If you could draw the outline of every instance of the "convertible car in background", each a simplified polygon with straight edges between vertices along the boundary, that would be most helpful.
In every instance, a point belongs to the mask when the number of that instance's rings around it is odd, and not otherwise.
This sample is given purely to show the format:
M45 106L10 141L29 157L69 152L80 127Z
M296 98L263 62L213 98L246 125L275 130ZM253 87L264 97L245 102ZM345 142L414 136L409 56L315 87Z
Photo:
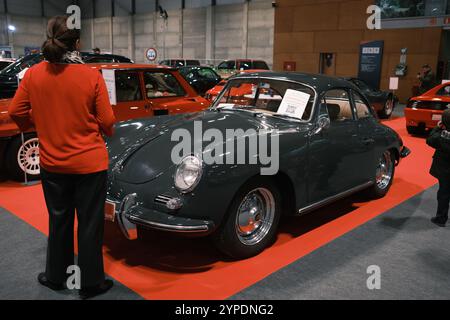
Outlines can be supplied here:
M26 69L44 60L43 54L37 53L35 54L31 54L19 59L2 70L0 72L0 99L12 98L17 90L17 75ZM125 57L117 55L107 54L98 54L82 52L81 55L85 63L133 63L133 61Z
M410 99L405 109L406 127L409 134L424 134L427 129L431 129L437 126L442 119L442 113L450 107L450 83L446 83L439 85L419 96Z
M398 99L392 92L388 91L384 91L373 88L366 83L362 80L357 78L346 78L346 80L350 81L359 88L369 101L372 106L378 114L381 119L386 119L390 118L398 101Z
M201 97L193 90L176 69L161 66L151 65L119 64L92 64L92 68L100 70L109 69L115 69L116 93L117 104L112 106L117 120L121 121L138 118L146 118L156 116L200 111L208 107L210 103ZM0 100L0 171L6 172L11 179L23 181L25 171L31 181L39 178L40 173L39 158L39 141L33 129L24 135L24 143L22 143L19 129L8 115L8 106L10 99Z
M126 238L132 239L146 228L155 229L192 236L211 236L218 248L231 257L241 259L257 255L274 241L281 214L301 215L356 192L364 190L372 197L383 197L392 185L396 165L410 153L396 132L379 122L369 103L360 90L350 82L341 79L298 73L264 73L240 74L232 78L210 108L200 113L128 121L117 124L115 136L107 140L110 157L109 180L105 219L116 220ZM255 141L261 141L269 131L278 143L266 142L271 151L272 162L263 161L263 148L255 146ZM178 152L181 135L189 137L189 144L194 146L194 151ZM269 165L278 168L270 173L264 171Z
M204 96L206 92L215 86L221 81L221 77L210 67L202 66L190 66L186 67L180 67L179 70L182 75L189 83L199 94L199 95Z
M206 99L212 102L220 93L222 91L228 80L232 78L231 76L230 78L226 79L222 79L213 87L207 91L206 90L205 97ZM251 90L251 86L244 86L242 87L233 89L232 95L236 94L241 95L248 93L249 92L242 92L242 90ZM238 72L237 74L249 74L261 72L266 72L267 70L260 69L256 70L243 70Z

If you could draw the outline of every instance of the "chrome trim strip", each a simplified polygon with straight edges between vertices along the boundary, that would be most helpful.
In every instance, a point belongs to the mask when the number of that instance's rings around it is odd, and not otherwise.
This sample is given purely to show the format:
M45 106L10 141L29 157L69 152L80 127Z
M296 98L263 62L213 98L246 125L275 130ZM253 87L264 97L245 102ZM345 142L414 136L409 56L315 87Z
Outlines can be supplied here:
M130 222L131 222L139 224L150 227L151 228L166 231L170 231L186 233L203 232L208 232L210 228L206 225L192 226L178 226L170 225L144 220L140 218L133 216L129 216L127 217Z
M335 201L339 199L344 198L352 194L362 190L374 184L374 181L370 181L363 184L345 191L333 196L331 196L325 199L307 206L303 208L299 209L298 213L301 215L306 213L324 206Z

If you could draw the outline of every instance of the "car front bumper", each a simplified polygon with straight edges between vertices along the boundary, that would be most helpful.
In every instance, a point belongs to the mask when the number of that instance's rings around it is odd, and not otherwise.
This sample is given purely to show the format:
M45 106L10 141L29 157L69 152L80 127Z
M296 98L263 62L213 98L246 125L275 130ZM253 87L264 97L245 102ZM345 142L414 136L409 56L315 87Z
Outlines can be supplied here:
M128 239L133 240L135 237L135 232L133 232L137 225L145 228L177 233L196 237L205 236L211 233L215 228L214 222L209 220L201 220L182 217L152 209L145 208L135 201L136 195L134 194L129 194L121 201L108 199L107 202L116 204L115 217L120 228L124 236Z

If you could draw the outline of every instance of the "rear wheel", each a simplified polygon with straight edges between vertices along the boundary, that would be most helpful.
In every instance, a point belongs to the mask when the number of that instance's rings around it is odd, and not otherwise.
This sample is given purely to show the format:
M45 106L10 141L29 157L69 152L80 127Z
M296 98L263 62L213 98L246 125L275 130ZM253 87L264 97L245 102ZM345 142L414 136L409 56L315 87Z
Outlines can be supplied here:
M389 190L393 182L395 171L395 157L391 151L387 150L383 154L379 159L377 167L375 171L375 183L368 191L370 198L381 198L385 196Z
M24 134L24 142L22 145L22 140L20 136L14 138L9 145L6 151L6 165L8 177L16 181L25 181L25 171L27 174L28 181L31 181L40 179L39 145L39 140L35 134Z
M395 106L395 102L393 97L391 96L387 98L387 99L382 110L381 110L379 114L380 118L385 119L386 119L390 118L393 112Z
M238 259L245 259L257 255L273 242L275 237L281 213L281 196L278 189L274 183L270 180L258 177L243 186L233 199L224 222L221 227L214 236L216 246L223 252L233 258Z

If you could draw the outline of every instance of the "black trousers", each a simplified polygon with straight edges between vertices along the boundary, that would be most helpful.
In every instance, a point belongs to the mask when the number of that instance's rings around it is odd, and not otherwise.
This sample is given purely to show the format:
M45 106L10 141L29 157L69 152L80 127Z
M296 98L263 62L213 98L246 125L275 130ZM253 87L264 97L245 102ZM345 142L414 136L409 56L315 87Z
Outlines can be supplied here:
M443 223L447 222L450 202L450 179L440 179L439 182L439 189L437 194L438 204L438 208L436 216L437 216L439 220Z
M73 174L56 174L41 169L42 186L49 215L49 231L46 266L46 275L49 281L56 283L65 283L68 276L67 271L68 266L74 265L74 218L76 213L78 222L78 264L81 274L81 288L95 286L105 281L104 273L102 249L104 229L104 206L106 198L107 178L106 171L83 175Z

